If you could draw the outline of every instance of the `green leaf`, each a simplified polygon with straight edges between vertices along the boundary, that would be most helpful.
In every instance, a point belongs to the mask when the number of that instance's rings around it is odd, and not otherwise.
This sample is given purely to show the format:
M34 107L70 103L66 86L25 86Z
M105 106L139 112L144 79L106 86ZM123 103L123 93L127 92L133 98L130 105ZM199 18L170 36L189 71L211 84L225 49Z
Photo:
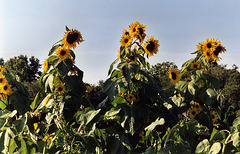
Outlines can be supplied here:
M13 123L13 124L15 127L18 133L18 134L22 133L23 130L27 122L27 114L23 114L25 115L22 115L21 119L15 120Z
M102 109L97 109L99 110L91 110L86 113L81 115L78 117L76 117L76 118L78 122L79 123L83 125L87 125L98 115L101 110Z
M33 110L36 108L39 103L39 96L40 92L39 91L35 97L34 101L31 103L30 108Z
M140 69L139 65L136 61L132 61L128 63L125 63L123 67L122 66L122 70L123 74L127 81L128 82L132 79L139 70Z
M235 148L240 148L240 132L236 132L232 135L231 139L233 140L233 146L237 147Z
M238 117L234 119L233 123L233 127L238 127L236 126L240 125L240 117Z
M104 115L105 118L108 119L113 117L117 115L117 113L118 115L121 110L121 109L122 108L111 111L107 111Z
M13 153L18 146L17 145L14 139L13 138L10 140L9 153L9 154L13 154Z
M108 75L110 75L113 69L113 67L119 60L119 58L117 58L110 66L108 73Z
M211 154L218 154L221 150L221 143L217 142L215 142L212 146L209 152Z
M195 153L196 154L204 154L208 153L208 152L210 148L210 144L208 140L206 139L205 139L199 143L196 148Z
M9 99L12 105L13 103L14 107L14 109L15 109L19 112L17 113L23 114L28 111L30 110L30 105L31 103L29 97L26 97L28 96L21 94L23 93L16 92L14 93L9 97L11 99Z
M148 126L144 129L147 131L151 131L150 132L154 130L157 125L164 125L165 121L164 119L159 117L160 118L158 118Z
M5 109L6 110L0 110L0 129L1 129L7 124L9 116L11 118L18 113L17 112L16 110L15 110L11 112Z
M186 81L179 81L178 85L177 83L175 87L175 88L180 90L181 92L186 93L188 86L188 82Z
M126 103L126 100L123 98L119 96L116 96L113 101L112 104L115 108L118 104Z
M104 92L106 93L111 101L113 101L114 98L117 92L116 93L116 88L115 88L117 84L117 82L112 80L111 77L110 79L106 79L108 80L104 83L103 88Z
M67 59L59 63L56 67L56 69L58 72L59 73L63 76L67 75L68 73L72 68L73 64L71 60L72 59Z

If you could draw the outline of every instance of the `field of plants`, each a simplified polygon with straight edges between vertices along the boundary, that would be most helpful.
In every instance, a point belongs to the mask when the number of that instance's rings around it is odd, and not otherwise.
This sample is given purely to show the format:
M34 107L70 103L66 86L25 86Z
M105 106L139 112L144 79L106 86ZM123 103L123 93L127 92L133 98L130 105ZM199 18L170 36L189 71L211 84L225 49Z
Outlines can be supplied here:
M147 26L135 21L128 28L123 30L117 57L110 66L108 73L108 79L103 83L104 99L96 104L91 103L89 96L93 89L90 85L83 82L83 71L76 66L74 49L80 44L85 42L79 30L66 28L64 37L52 46L43 65L43 73L39 80L39 85L45 94L43 99L40 92L34 94L34 99L30 99L30 93L21 81L20 76L9 73L4 67L0 65L0 152L5 153L94 153L126 153L158 153L162 154L177 153L191 154L220 153L240 153L240 117L229 118L232 113L231 108L226 107L223 100L225 96L221 93L219 80L210 74L210 70L214 68L213 64L221 60L220 55L227 51L221 41L215 38L209 39L197 44L196 51L193 51L194 59L187 60L180 69L172 67L165 73L173 86L168 89L164 88L161 80L151 72L152 68L147 60L158 53L160 43L152 36L147 36L146 30Z

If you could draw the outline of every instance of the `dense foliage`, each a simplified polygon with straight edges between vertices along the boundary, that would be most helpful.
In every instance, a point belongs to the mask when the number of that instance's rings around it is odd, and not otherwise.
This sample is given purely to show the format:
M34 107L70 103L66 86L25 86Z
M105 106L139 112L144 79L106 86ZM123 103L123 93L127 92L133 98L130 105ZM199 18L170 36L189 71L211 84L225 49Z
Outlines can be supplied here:
M148 37L146 33L146 26L138 22L130 24L129 30L124 30L120 41L121 45L117 59L111 64L108 72L109 78L95 87L82 82L83 72L75 64L75 55L74 50L78 44L84 42L80 32L66 27L66 32L64 38L53 45L48 54L48 58L44 62L43 73L39 80L39 85L47 95L42 101L38 92L32 102L29 93L19 80L11 76L4 67L0 67L0 141L0 150L4 153L12 153L16 152L25 153L237 153L240 149L240 118L228 119L231 114L231 109L225 110L224 102L228 95L224 96L218 79L212 75L213 71L211 65L212 61L216 62L220 60L219 55L226 51L219 40L211 39L197 45L196 57L185 62L180 70L172 63L165 63L152 68L146 60L158 53L159 43L153 36ZM239 79L230 75L226 82ZM160 67L162 71L158 71Z

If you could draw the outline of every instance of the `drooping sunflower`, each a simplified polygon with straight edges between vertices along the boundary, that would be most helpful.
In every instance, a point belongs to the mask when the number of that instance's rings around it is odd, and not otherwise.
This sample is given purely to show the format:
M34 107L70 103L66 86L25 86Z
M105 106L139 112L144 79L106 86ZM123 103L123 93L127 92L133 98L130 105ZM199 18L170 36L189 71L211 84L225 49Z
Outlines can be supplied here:
M213 123L217 122L218 118L218 117L215 111L210 111Z
M46 58L43 64L44 68L43 66L43 72L46 73L48 69L49 65L48 60Z
M189 108L189 115L191 119L194 119L197 114L199 114L200 111L195 108Z
M144 39L145 39L146 35L145 32L145 28L148 26L143 26L142 24L138 24L136 28L137 30L137 36L135 36L139 39L141 44L142 44Z
M177 70L177 68L172 68L174 69L170 68L168 72L169 76L169 78L170 78L172 83L174 84L178 83L181 77L180 75L180 71Z
M1 77L0 75L0 86L8 82L7 81L7 80L3 74Z
M160 42L158 40L154 40L154 38L152 35L151 38L150 37L146 43L145 43L144 47L143 47L146 53L149 57L153 55L153 54L157 54L158 50L158 47L161 45L157 44Z
M55 87L55 91L60 95L64 94L66 90L63 84L61 83L57 84Z
M132 41L131 36L126 35L122 35L121 40L120 39L121 46L125 47L129 47L127 46L131 45Z
M57 49L56 52L57 57L61 59L62 60L64 60L70 57L70 50L63 47L61 47Z
M196 62L192 62L191 65L191 69L198 69L200 67L198 63Z
M134 102L132 101L136 100L135 96L132 94L128 94L127 97L127 101L130 102Z
M218 45L214 51L212 53L212 59L217 62L218 60L219 62L219 58L218 55L221 53L226 51L226 48L221 45Z
M4 70L4 69L1 65L0 67L0 74L2 74Z
M71 31L67 31L67 33L66 33L62 42L63 45L68 49L75 49L76 45L77 44L78 44L83 40L82 36L80 32L76 30L69 30Z
M4 95L10 96L12 93L11 89L11 85L8 84L8 83L5 83L1 84L0 88L1 86L1 93Z

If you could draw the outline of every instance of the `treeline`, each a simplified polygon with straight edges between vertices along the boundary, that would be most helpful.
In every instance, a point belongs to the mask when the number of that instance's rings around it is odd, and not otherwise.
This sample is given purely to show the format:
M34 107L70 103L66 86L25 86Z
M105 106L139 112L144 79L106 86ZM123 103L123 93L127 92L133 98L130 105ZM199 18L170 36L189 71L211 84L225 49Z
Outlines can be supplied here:
M240 97L239 93L240 89L240 73L237 66L233 65L231 69L227 68L227 65L219 65L216 63L212 63L210 74L215 77L219 80L220 84L219 90L223 97L222 104L224 111L223 113L227 112L231 113L228 119L228 122L232 122L233 119L240 116ZM40 98L44 98L45 94L42 90L39 85L39 78L42 74L41 65L39 59L32 56L29 58L25 55L20 55L10 59L6 61L2 58L0 58L0 65L4 67L5 70L13 76L14 76L16 80L21 81L28 90L30 94L31 100L33 100L36 94L36 93L40 92ZM169 68L177 67L176 63L170 62L165 62L161 63L158 63L152 66L150 73L160 79L162 85L161 85L167 96L172 96L173 92L173 88L174 86L168 76L168 72ZM104 81L100 80L97 85L86 83L85 84L89 87L87 93L88 98L95 108L97 108L99 103L105 99L107 95L103 91L103 85Z

